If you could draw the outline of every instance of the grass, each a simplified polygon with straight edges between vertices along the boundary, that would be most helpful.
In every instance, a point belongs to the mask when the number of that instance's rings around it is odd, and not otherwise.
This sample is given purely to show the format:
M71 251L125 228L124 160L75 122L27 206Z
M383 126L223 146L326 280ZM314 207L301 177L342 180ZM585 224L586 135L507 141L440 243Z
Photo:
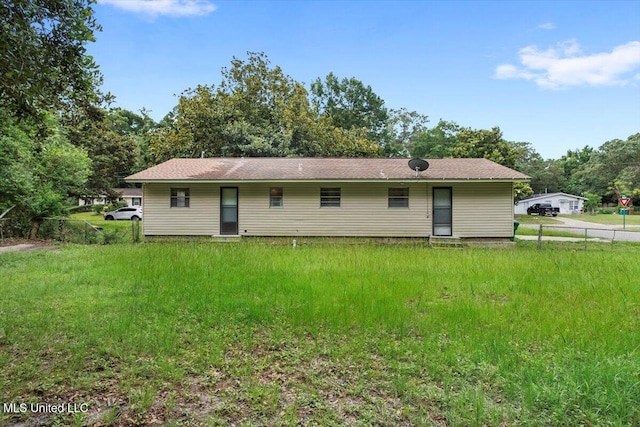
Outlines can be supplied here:
M534 225L543 224L547 224L551 225L556 224L562 224L562 222L558 220L553 217L546 216L532 215L515 215L515 220L522 224L536 224Z
M68 220L50 219L45 221L40 228L38 237L45 240L50 239L61 241L67 243L99 243L103 244L124 243L131 243L134 239L134 232L139 239L140 234L141 224L135 224L131 221L105 221L101 213L100 215L91 212L72 214ZM134 230L134 225L140 226L140 227ZM94 230L91 225L95 227L98 231Z
M587 214L581 215L561 215L559 216L597 224L612 225L617 225L622 227L623 223L623 219L621 215L617 214L597 214L595 215ZM562 224L562 222L552 217L533 215L515 215L515 219L522 224L546 224L550 225L557 224ZM640 226L640 215L627 215L625 220L627 226Z
M563 237L580 238L584 238L584 233L575 232L571 232L559 230L552 229L547 227L548 228L543 228L543 236ZM515 235L517 236L515 237L524 235L533 236L531 235L537 236L540 229L531 227L522 226L517 229Z
M579 216L561 215L565 217L574 219L578 219L582 221L608 225L616 225L622 227L623 223L623 219L622 215L616 214L599 214L595 215L585 214ZM640 215L626 215L625 221L627 226L640 226Z
M82 213L77 213L72 215L71 218L74 219L83 220L88 222L95 226L102 228L105 233L113 232L125 234L126 233L131 233L131 221L123 220L113 221L109 221L105 220L102 214L96 214L93 212L86 212Z
M418 246L324 245L292 247L243 242L236 244L180 243L67 247L58 252L0 254L0 402L88 403L87 414L0 414L0 422L9 425L28 420L49 425L343 425L505 425L532 426L600 425L623 426L640 424L640 292L639 245L578 251L573 249L533 250L534 245L519 244L517 250L441 250Z

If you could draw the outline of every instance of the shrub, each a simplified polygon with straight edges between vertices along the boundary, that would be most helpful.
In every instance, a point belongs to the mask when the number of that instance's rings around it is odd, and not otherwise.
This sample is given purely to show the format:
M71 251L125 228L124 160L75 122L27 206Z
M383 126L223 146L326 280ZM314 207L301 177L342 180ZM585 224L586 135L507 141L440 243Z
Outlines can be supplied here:
M101 204L96 204L94 205L93 206L93 211L94 211L96 215L100 215L104 210L105 206Z
M105 210L107 211L111 211L119 209L119 208L128 206L126 201L119 201L106 206Z
M69 214L86 212L90 212L94 209L93 208L94 205L84 205L80 206L75 206L67 208L67 210Z
M609 215L614 213L614 210L607 208L602 208L597 211L598 214L605 214Z

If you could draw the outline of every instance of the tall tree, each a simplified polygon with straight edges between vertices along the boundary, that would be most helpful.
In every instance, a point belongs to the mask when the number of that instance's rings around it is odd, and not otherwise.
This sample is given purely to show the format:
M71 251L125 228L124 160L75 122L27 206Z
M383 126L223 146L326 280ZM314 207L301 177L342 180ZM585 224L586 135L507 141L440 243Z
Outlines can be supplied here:
M66 125L73 117L105 99L97 89L101 81L101 76L92 58L86 54L85 44L94 40L93 32L101 30L93 17L92 0L9 0L0 3L0 127L2 167L0 171L0 206L13 205L17 207L11 211L12 221L24 235L28 232L24 225L31 223L32 236L37 231L41 217L61 214L68 196L80 190L86 183L90 162L85 149L71 143Z
M8 0L0 3L0 103L17 116L35 115L40 110L68 110L74 106L92 104L98 100L97 89L101 79L98 69L91 57L86 54L85 43L94 41L93 32L101 30L93 16L91 5L95 0Z
M340 128L348 130L353 129L360 129L365 130L367 138L383 147L387 140L387 126L389 118L389 112L384 105L384 100L376 94L371 87L352 77L340 79L333 73L329 73L324 80L318 78L311 85L312 103L315 109L321 114L329 117L334 125Z
M412 145L426 129L426 125L428 121L428 116L402 108L398 110L390 110L386 131L386 139L383 143L381 154L385 157L404 157L408 156Z
M102 108L90 108L73 126L69 125L67 131L70 142L86 151L91 159L91 171L86 184L75 196L97 196L105 193L110 195L113 188L119 186L122 182L122 178L134 172L134 168L136 164L137 142L134 135L117 132L112 119L118 120Z
M38 230L42 217L60 215L65 211L64 203L69 196L80 191L87 179L91 161L84 150L75 146L68 141L62 128L52 114L44 115L44 122L38 123L30 119L18 121L10 116L4 109L0 108L0 211L15 205L11 213L13 219L12 224L20 235L34 237ZM47 127L43 133L43 125Z
M475 130L468 128L461 129L456 135L457 143L452 152L453 157L485 158L514 169L518 154L518 150L510 143L504 140L500 128L496 126L489 130Z
M603 196L603 200L612 202L618 199L623 193L636 199L640 199L640 132L623 140L615 139L604 143L596 152L592 153L587 163L576 172L576 177L584 183L586 191Z
M435 127L425 130L414 137L409 144L409 154L414 157L435 158L441 158L452 157L453 149L458 143L457 134L462 128L454 122L445 121L441 119Z
M594 151L593 147L585 146L583 149L570 150L558 160L564 172L565 181L563 185L562 191L571 194L580 194L584 192L586 188L585 183L579 177L578 171L579 171L587 165Z
M119 135L132 141L134 149L135 163L129 171L121 171L125 174L134 173L154 165L150 155L149 150L151 135L159 126L149 115L146 109L141 110L139 114L122 108L114 108L109 111L107 117L113 131Z
M233 59L230 68L223 68L220 86L200 86L184 92L166 124L151 135L150 153L157 162L173 157L200 157L203 153L207 156L347 156L364 156L377 154L378 148L364 137L364 133L356 129L338 130L328 119L318 116L310 107L307 91L302 85L283 73L280 67L272 67L264 53L250 53L247 60Z

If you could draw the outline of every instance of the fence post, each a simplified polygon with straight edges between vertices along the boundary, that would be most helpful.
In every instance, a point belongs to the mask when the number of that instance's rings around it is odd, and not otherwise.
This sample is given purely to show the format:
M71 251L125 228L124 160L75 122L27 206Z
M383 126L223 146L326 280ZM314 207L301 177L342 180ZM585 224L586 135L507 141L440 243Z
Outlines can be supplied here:
M588 228L585 228L584 235L585 236L584 239L585 239L584 242L584 249L586 252L587 248L587 242L588 232Z
M140 221L135 220L133 221L132 222L132 239L133 243L138 243L139 241L139 223Z
M543 232L543 226L541 223L539 226L538 236L537 247L539 249L541 249L542 236Z

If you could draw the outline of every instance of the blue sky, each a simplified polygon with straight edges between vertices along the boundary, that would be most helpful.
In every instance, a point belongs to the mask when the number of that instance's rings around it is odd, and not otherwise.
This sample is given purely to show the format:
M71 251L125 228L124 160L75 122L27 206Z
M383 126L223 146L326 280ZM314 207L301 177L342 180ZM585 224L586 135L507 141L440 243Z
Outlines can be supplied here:
M429 116L432 127L442 118L466 127L485 130L499 125L506 140L530 142L544 158L558 158L568 150L587 146L598 147L608 140L625 138L640 131L640 0L608 1L239 1L197 0L99 0L94 8L96 19L103 29L88 48L104 75L103 89L116 96L116 106L135 111L145 108L158 121L176 105L180 93L199 84L219 84L222 67L227 67L234 56L244 60L247 51L263 52L291 78L306 84L333 71L339 78L354 77L373 88L389 108L406 108Z

